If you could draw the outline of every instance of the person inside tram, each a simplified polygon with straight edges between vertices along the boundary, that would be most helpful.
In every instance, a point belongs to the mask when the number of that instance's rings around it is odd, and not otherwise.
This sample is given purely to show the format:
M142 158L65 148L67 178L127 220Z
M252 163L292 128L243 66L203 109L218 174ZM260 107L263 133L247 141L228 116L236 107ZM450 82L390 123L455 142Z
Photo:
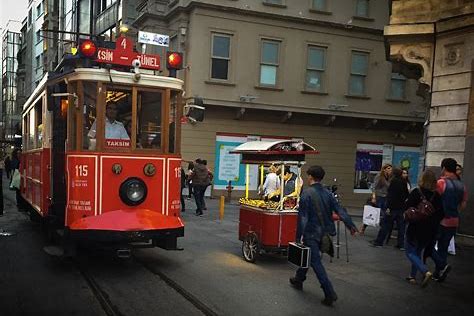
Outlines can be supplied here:
M117 121L117 114L118 112L117 105L114 101L107 104L106 110L105 139L113 139L130 140L130 137L127 132L122 122ZM89 139L90 138L91 142L91 146L95 148L95 141L91 141L96 139L96 128L97 118L92 125L88 134Z

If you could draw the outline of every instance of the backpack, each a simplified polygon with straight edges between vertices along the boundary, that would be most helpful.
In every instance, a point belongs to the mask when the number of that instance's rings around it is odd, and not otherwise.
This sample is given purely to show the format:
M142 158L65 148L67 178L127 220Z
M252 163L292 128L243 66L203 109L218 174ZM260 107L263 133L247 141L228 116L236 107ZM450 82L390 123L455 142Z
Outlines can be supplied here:
M407 222L411 223L423 221L427 219L435 213L435 209L432 203L432 200L435 195L434 193L430 201L427 200L420 189L418 189L421 197L421 199L416 208L412 207L408 208L404 213L404 217Z

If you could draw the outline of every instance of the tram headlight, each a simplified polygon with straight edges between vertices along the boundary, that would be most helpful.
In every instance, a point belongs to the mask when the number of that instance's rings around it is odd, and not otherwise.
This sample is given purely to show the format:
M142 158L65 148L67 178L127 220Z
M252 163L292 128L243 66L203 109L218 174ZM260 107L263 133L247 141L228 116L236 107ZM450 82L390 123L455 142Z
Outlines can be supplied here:
M135 206L140 204L146 199L147 193L147 188L145 183L141 179L137 178L129 178L121 184L119 194L122 201L126 204L131 206Z

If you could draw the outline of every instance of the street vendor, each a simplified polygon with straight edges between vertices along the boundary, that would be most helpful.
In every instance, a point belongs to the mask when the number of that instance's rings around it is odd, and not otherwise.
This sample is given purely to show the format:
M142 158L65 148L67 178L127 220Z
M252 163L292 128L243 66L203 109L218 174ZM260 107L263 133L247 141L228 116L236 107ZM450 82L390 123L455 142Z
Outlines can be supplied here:
M302 179L292 172L290 166L285 166L284 171L284 187L283 194L284 192L283 198L285 199L298 197L301 191L303 184ZM273 200L277 197L279 197L281 192L280 188L274 191L273 194L269 195L267 199Z
M277 168L276 166L272 164L269 168L269 172L266 177L263 186L263 194L265 197L272 196L280 187L280 180L277 174Z

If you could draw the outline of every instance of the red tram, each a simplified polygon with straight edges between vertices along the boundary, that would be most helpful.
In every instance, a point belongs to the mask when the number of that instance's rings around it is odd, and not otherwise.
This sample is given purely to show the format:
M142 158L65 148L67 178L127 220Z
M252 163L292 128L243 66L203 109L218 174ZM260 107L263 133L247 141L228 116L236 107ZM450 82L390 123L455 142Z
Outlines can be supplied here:
M32 216L39 217L52 231L63 230L68 241L79 242L98 242L116 246L122 249L126 245L137 244L150 247L155 246L170 250L177 248L177 238L184 236L184 225L180 217L180 169L181 165L180 148L180 119L183 114L182 100L183 80L141 72L141 67L156 70L159 66L159 56L142 55L134 51L130 40L122 36L117 39L116 49L102 48L91 41L80 43L78 54L63 61L61 71L47 74L24 105L23 118L23 152L21 158L21 195L31 209ZM181 55L171 55L171 61L181 59ZM179 69L180 64L170 64L170 68ZM112 57L106 60L100 59L104 54ZM120 69L110 64L120 64Z

